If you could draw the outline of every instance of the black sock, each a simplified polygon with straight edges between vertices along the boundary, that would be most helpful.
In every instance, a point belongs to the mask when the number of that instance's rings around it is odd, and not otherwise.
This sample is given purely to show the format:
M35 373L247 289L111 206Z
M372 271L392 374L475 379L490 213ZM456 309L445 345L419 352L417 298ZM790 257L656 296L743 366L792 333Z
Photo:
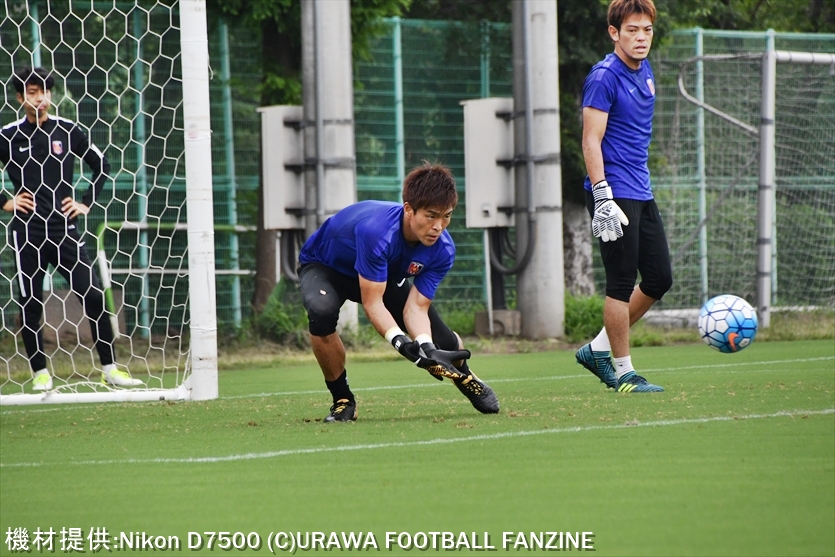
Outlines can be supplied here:
M342 374L334 381L325 381L327 386L333 397L333 401L335 402L342 399L346 399L353 403L355 400L354 396L349 387L347 379L347 371L343 370Z
M471 373L468 364L467 360L464 360L461 366L456 366L458 370L464 373L469 375Z

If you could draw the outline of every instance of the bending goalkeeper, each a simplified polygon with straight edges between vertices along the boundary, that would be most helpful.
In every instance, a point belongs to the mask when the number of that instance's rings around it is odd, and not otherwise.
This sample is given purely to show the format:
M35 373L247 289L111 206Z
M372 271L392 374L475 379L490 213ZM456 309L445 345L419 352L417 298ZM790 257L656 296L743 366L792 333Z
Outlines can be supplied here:
M467 361L470 356L459 336L445 324L431 302L441 281L454 264L455 244L446 229L458 200L454 178L447 167L425 163L405 177L402 194L403 203L363 201L345 208L330 218L307 240L300 253L299 280L309 324L312 348L333 399L333 404L324 422L349 421L357 419L357 402L348 384L345 348L336 330L340 308L347 299L361 303L372 325L407 359L438 379L448 378L479 412L498 413L499 405L495 392L469 370Z

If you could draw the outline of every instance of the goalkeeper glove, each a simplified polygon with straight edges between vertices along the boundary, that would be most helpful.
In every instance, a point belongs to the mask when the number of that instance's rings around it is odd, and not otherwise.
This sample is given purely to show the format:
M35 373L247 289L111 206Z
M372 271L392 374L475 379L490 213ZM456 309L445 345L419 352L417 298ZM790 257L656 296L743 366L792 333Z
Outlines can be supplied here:
M417 342L411 340L402 332L396 335L391 339L391 343L400 354L415 364L421 359L420 348Z
M456 361L469 359L471 356L470 350L458 350L450 351L438 349L432 342L425 342L420 345L420 351L425 357L415 364L426 369L434 377L440 380L445 377L455 380L463 379L467 374L457 369L452 362Z
M434 364L435 362L427 363L427 359L426 354L421 351L419 342L410 340L408 336L398 327L394 327L386 333L386 337L400 354L419 367L426 369L428 365ZM444 378L432 375L440 381Z
M600 238L603 242L614 241L623 236L623 231L622 226L630 224L628 219L622 210L613 200L612 192L606 180L602 180L592 187L592 193L595 201L594 212L592 220L592 230L594 236Z

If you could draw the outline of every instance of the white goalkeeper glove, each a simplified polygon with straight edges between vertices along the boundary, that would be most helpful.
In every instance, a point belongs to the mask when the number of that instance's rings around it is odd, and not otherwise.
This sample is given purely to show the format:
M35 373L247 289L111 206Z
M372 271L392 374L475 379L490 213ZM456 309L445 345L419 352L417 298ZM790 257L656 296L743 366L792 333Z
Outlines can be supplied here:
M594 236L600 238L603 242L614 241L623 236L623 231L622 227L629 224L628 218L618 205L614 202L612 192L606 180L603 180L593 185L592 192L595 201L594 212L592 220L592 230Z

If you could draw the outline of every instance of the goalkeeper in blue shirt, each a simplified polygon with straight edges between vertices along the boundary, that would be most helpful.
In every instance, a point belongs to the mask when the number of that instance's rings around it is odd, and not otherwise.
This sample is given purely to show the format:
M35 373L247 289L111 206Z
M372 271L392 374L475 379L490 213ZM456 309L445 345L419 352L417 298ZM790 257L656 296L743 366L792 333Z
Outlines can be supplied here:
M588 174L585 183L587 206L592 219L592 233L598 238L606 275L606 296L604 308L604 327L596 338L577 352L576 359L610 388L623 392L661 392L664 388L650 383L636 372L632 364L629 348L629 330L672 286L672 272L665 230L653 195L647 162L655 100L654 76L647 58L651 47L656 10L652 0L612 0L608 10L608 33L614 44L614 52L593 67L584 84L582 149ZM639 271L642 281L635 285Z
M403 356L438 379L449 378L481 413L498 413L499 405L495 392L472 373L466 363L471 354L463 348L461 338L445 324L432 304L438 286L454 263L455 247L447 228L458 199L454 177L445 166L426 163L410 172L403 182L402 203L363 201L345 208L330 218L306 241L299 255L299 276L304 305L308 315L312 348L334 402L324 422L356 420L357 404L347 380L345 348L336 330L340 308L347 299L361 303L370 322Z

